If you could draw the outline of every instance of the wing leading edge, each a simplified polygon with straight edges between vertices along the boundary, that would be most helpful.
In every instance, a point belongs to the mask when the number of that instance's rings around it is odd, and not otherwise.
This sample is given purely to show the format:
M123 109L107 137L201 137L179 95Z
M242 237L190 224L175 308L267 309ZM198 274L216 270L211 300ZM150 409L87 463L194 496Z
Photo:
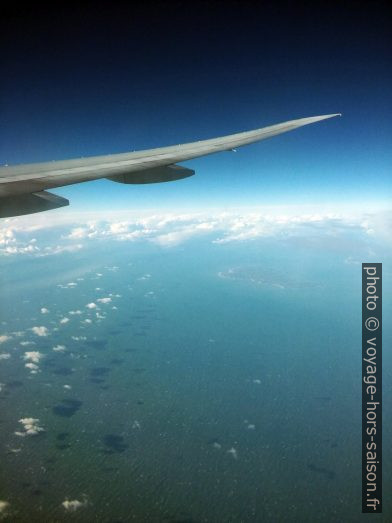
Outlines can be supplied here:
M67 200L43 191L53 188L103 178L107 178L122 183L155 183L180 179L195 174L192 170L175 164L179 162L223 151L230 150L284 133L309 124L341 115L338 113L293 120L251 131L243 132L226 136L179 145L112 155L99 156L79 159L0 167L0 217L12 216L37 212L67 205ZM12 214L7 214L12 210Z

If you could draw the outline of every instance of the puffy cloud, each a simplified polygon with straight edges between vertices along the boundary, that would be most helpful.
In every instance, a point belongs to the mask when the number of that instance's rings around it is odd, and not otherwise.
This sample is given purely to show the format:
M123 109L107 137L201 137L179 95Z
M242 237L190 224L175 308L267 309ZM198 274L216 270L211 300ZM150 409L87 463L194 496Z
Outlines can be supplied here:
M44 337L48 336L49 334L47 327L43 326L36 326L30 329L34 332L37 336Z
M7 341L13 339L10 336L6 335L0 335L0 344L7 342Z
M24 360L28 360L34 363L38 364L40 360L44 357L44 355L38 351L31 351L29 352L25 352L24 355Z
M29 369L31 374L36 374L40 371L38 364L41 359L42 359L43 355L43 354L38 351L32 351L30 352L25 352L24 356L24 360L29 362L25 364L25 367Z
M68 317L64 317L60 320L60 324L65 324L69 322L70 321Z
M97 299L97 302L104 304L110 303L113 300L109 297L107 297L103 298Z
M63 345L57 345L52 348L52 350L55 352L62 352L66 351L66 347Z
M30 369L32 374L37 374L37 373L39 370L39 366L35 364L30 362L31 363L26 363L25 366L26 368Z
M10 506L10 503L6 501L2 500L0 500L0 514L1 516L5 516L7 513Z
M71 512L75 512L75 511L88 505L88 502L86 497L84 495L84 497L83 501L65 499L62 503L62 505L66 511Z
M80 310L73 310L68 312L70 313L68 314L73 315L81 315L82 313L82 311Z
M20 344L22 346L32 346L36 345L36 343L32 341L21 341Z
M32 436L39 434L39 433L44 431L44 429L40 426L39 425L39 421L41 420L34 418L23 418L18 421L23 425L23 431L18 431L14 434L21 437Z
M40 309L40 312L43 314L48 314L50 312L49 309L48 309L44 307Z
M119 223L114 223L110 224L109 229L109 230L113 235L125 233L129 231L129 226L128 222L117 222Z
M76 227L78 228L73 229L68 236L69 239L81 239L85 238L89 236L88 229L86 228L80 227Z
M5 360L10 359L11 355L10 353L0 353L0 360Z
M89 303L85 306L90 309L94 309L97 308L97 305L93 302Z
M270 237L286 240L304 237L313 234L319 236L319 242L325 248L331 245L332 239L343 238L347 232L360 234L362 242L373 242L382 240L390 244L390 232L389 214L381 208L364 213L361 209L345 207L342 215L340 207L327 209L315 206L292 206L288 205L238 209L230 211L210 211L186 213L163 212L159 213L112 213L109 219L105 213L89 213L94 219L87 221L86 225L80 225L83 216L74 213L70 215L59 215L49 223L38 216L28 220L21 217L4 221L0 226L0 252L8 255L27 254L34 256L46 256L81 249L90 242L106 240L137 242L152 242L166 248L178 245L195 237L199 237L218 245L233 242L248 242ZM53 245L52 235L47 235L46 231L55 228L59 230L58 237L61 241L57 245ZM25 233L34 231L34 241ZM323 235L331 241L322 243ZM108 270L117 270L113 268L104 267Z

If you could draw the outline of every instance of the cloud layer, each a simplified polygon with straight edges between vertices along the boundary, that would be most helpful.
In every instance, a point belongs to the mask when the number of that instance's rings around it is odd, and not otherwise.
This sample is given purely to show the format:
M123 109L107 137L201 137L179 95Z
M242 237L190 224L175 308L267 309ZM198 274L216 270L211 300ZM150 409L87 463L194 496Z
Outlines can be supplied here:
M348 232L358 232L369 238L379 237L390 242L389 228L391 224L391 215L384 212L367 214L357 210L350 212L305 212L305 208L295 210L288 208L279 213L277 209L266 208L253 210L180 213L146 214L139 217L125 213L121 218L87 220L84 225L70 219L69 215L62 222L58 217L52 221L50 226L44 221L38 219L34 226L34 218L29 222L18 218L3 220L0 224L0 255L7 256L21 255L36 256L45 256L80 250L98 241L109 240L125 242L149 242L165 247L175 246L194 238L203 238L207 241L217 244L254 241L258 239L274 237L280 239L316 234L321 235L325 234L338 236ZM70 282L69 287L77 286L76 282ZM44 308L40 311L44 314L48 311Z

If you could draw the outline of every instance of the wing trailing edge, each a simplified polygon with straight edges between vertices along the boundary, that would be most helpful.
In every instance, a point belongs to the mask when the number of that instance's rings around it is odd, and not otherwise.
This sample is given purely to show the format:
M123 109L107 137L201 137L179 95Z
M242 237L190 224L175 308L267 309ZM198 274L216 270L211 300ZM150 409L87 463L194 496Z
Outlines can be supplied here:
M258 129L215 138L178 145L118 154L50 162L0 167L0 217L14 216L58 208L69 204L68 200L46 192L49 189L104 178L125 184L146 183L156 183L181 179L193 175L195 171L174 164L223 151L232 151L242 146L256 142L320 121L342 115L337 113L292 120Z

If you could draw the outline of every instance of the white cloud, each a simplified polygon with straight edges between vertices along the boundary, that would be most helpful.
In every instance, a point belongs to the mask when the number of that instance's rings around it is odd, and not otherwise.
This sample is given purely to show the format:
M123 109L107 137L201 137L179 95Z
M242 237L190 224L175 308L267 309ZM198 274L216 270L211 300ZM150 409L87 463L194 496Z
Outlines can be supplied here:
M68 317L65 317L60 320L60 324L65 324L69 322L70 321Z
M24 355L24 360L28 360L34 363L38 364L40 360L44 357L44 355L38 351L31 351L29 352L25 352Z
M32 346L36 345L36 343L32 341L21 341L20 344L22 346Z
M56 352L62 352L66 351L66 347L63 345L57 345L53 347L52 350Z
M75 512L75 511L88 505L88 502L86 497L84 497L83 501L76 500L72 500L64 499L66 500L62 502L62 505L66 511L71 512Z
M30 329L36 334L36 335L41 337L45 337L49 335L49 331L48 331L47 327L41 326L36 326Z
M48 309L44 307L40 309L40 312L43 314L48 314L50 312L49 309Z
M82 244L77 244L73 245L66 245L48 246L42 251L44 252L40 252L37 256L46 256L60 254L66 252L75 252L80 250L84 247L83 246Z
M86 306L87 308L92 309L97 308L97 305L93 302L89 303Z
M346 250L345 257L356 256L356 252L350 252L344 240L346 236L357 234L363 244L378 243L383 246L391 244L390 225L390 215L381 206L379 211L374 205L366 214L358 207L338 206L332 207L303 205L298 207L287 206L266 206L255 208L234 209L230 211L210 211L181 213L165 212L157 213L137 212L109 213L90 213L91 220L86 222L84 218L76 213L59 215L49 222L41 217L16 218L3 221L0 225L0 254L13 255L47 256L65 252L72 252L81 249L90 243L105 240L135 242L151 242L166 248L174 247L194 238L202 238L217 245L239 242L249 242L271 237L283 241L297 238L299 242L305 237L318 237L318 244L325 248L333 248L339 240ZM46 235L47 230L59 229L57 246L52 244L52 236ZM99 277L102 273L97 272L94 276ZM34 230L34 241L30 238ZM104 267L109 271L116 268ZM64 284L61 288L71 288ZM314 243L308 246L314 248Z
M29 436L33 436L39 434L39 433L44 431L44 429L40 426L39 425L39 421L41 420L34 418L23 418L18 421L23 425L23 431L19 432L15 432L15 435L22 437Z
M99 302L103 304L106 304L111 302L113 300L109 297L107 297L103 298L97 299L97 302Z
M0 514L1 516L5 516L8 511L9 507L10 507L10 503L6 501L2 500L0 500Z
M80 310L73 310L68 312L70 313L68 314L73 315L81 315L82 313L82 311Z
M26 368L30 369L32 374L37 374L37 373L39 370L39 366L33 363L26 363L25 366Z
M0 353L0 360L6 360L11 358L11 354L9 353Z
M6 335L0 335L0 344L5 343L7 341L13 339L10 336Z
M68 237L70 239L83 239L87 237L88 237L88 229L82 227L78 227L78 228L73 229L70 233Z

